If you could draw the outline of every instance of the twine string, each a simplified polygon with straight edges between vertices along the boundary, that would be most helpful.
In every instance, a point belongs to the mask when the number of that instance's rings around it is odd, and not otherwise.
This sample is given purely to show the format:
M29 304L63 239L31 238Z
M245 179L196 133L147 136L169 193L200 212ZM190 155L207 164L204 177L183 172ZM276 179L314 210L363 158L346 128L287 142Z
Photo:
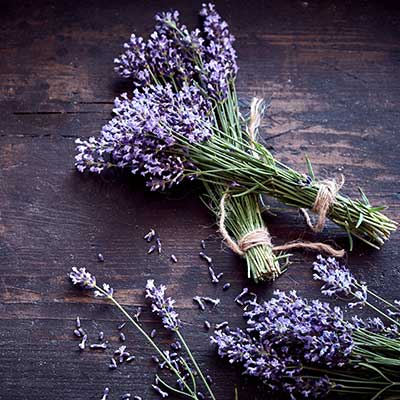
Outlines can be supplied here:
M340 180L333 179L320 182L320 187L313 205L312 210L314 213L318 214L318 218L317 223L313 225L311 218L307 210L303 208L300 209L304 216L306 223L310 229L314 232L321 232L325 225L327 216L330 210L336 199L337 194L344 184L345 180L342 174L340 176Z

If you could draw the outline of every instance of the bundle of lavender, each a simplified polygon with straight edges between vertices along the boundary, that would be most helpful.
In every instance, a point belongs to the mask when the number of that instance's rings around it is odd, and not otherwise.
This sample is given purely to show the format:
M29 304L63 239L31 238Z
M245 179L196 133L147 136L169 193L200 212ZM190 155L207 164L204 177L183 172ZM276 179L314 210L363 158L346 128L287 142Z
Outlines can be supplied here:
M230 248L246 258L250 275L257 281L279 274L279 262L274 255L269 234L261 218L256 195L266 193L291 206L311 209L319 215L318 224L312 229L321 231L327 217L353 235L376 248L380 247L396 227L395 223L381 213L382 207L372 207L364 195L362 201L355 201L338 193L341 185L335 181L316 181L310 165L309 177L278 162L255 138L254 131L260 117L259 106L254 107L250 125L246 126L240 112L235 85L237 67L232 35L212 4L204 5L200 13L203 19L203 30L189 31L179 20L178 12L157 14L155 30L147 41L133 34L122 55L115 60L116 70L121 76L131 79L137 87L130 96L124 94L115 100L114 118L104 126L99 137L78 141L76 164L78 170L100 173L107 168L125 168L143 176L151 190L164 190L186 179L198 178L205 183L209 194L225 200L229 197L230 203L240 211L234 215L227 211L225 220L232 236ZM253 217L250 221L244 220L249 214ZM247 196L248 201L237 200ZM258 253L250 258L248 253ZM219 215L225 210L219 209Z
M230 363L240 364L246 374L260 379L268 391L286 394L290 399L321 398L331 392L346 393L372 399L384 398L391 399L400 398L400 301L389 302L368 289L366 285L355 278L346 267L342 266L333 258L325 259L320 256L314 266L314 279L322 281L324 285L321 290L324 295L331 296L337 295L348 300L351 308L364 305L369 307L388 322L386 325L380 317L370 318L365 320L355 316L349 320L345 319L343 309L316 300L310 301L297 295L294 290L288 294L279 291L275 291L275 297L266 302L260 303L255 300L247 300L244 315L247 321L247 328L217 330L211 340L217 345L219 356L229 359ZM369 296L377 300L381 306L371 303Z

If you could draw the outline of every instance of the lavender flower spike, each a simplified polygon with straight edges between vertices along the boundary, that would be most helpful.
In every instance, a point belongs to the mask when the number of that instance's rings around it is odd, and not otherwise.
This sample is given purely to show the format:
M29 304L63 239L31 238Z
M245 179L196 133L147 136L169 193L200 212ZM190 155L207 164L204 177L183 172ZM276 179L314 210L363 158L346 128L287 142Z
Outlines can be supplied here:
M150 298L152 302L152 311L156 313L161 317L163 324L166 329L174 331L178 330L181 325L181 322L177 313L174 308L175 301L169 297L165 298L166 285L161 285L157 288L154 284L154 280L148 280L146 286L146 298Z
M347 267L341 265L333 258L328 258L326 259L319 255L316 262L313 263L314 276L313 276L314 280L319 280L325 283L324 284L321 289L321 293L330 297L336 295L346 295L357 300L349 303L349 307L353 307L357 305L363 305L367 300L367 292L368 290L366 284L357 280Z
M80 285L82 288L87 289L93 289L96 285L96 278L87 271L86 272L86 268L79 268L73 267L71 273L70 271L69 277L74 285Z

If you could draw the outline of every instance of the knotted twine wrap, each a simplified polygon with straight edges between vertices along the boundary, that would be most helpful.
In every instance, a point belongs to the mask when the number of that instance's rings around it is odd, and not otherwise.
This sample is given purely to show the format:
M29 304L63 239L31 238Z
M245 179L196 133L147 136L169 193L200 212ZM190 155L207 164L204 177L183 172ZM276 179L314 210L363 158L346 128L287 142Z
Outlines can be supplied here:
M327 215L331 207L336 200L336 196L338 192L342 187L345 181L344 176L341 174L339 182L334 179L330 180L325 180L320 182L320 187L313 205L312 210L313 212L318 214L318 219L315 225L312 224L311 219L308 212L303 208L300 209L304 216L307 224L313 232L321 232L325 225Z
M220 209L219 230L225 242L232 251L241 256L244 256L246 252L253 247L260 245L265 245L269 247L274 251L285 251L297 248L307 249L325 253L335 257L343 257L345 253L344 250L336 250L331 246L320 242L296 241L277 246L272 246L271 237L267 227L257 229L246 234L236 242L230 236L225 226L226 213L226 200L229 194L225 192L220 201ZM344 183L343 175L339 183L334 180L322 182L312 209L313 211L318 213L319 217L316 226L312 228L322 230L325 224L326 217L329 210L336 198L336 195ZM263 99L253 98L250 109L250 115L248 127L248 132L250 140L250 144L253 148L256 138L256 134L261 122L261 112L263 105ZM312 227L311 220L306 210L302 209L310 227Z

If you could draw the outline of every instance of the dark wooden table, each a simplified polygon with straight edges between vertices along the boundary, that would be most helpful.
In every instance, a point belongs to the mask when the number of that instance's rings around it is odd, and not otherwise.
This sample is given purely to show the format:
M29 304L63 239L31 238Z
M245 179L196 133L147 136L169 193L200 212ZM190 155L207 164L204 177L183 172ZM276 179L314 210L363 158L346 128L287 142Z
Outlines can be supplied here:
M218 359L203 328L204 319L241 324L241 310L231 299L247 284L244 266L230 251L222 250L212 218L199 201L196 184L168 194L156 194L145 191L141 181L127 177L85 177L74 171L75 138L96 135L110 116L113 98L129 87L114 75L112 61L132 31L143 34L151 32L154 12L169 7L180 9L186 22L193 27L200 2L162 1L71 1L1 2L0 91L1 106L0 141L0 399L100 399L104 386L111 387L111 400L126 392L157 399L150 387L155 370L150 358L152 351L136 333L128 331L127 345L138 361L112 372L107 366L111 352L79 352L72 332L77 314L91 336L102 329L115 348L118 342L116 326L123 320L117 310L72 288L66 276L71 266L87 266L102 281L108 281L116 288L118 297L126 306L144 305L143 286L150 277L167 284L185 323L185 335L207 372L214 376L217 398L232 399L234 382L238 383L240 399L254 398L254 385L243 380L239 372ZM355 197L361 185L373 203L389 205L388 215L397 220L400 207L400 148L398 131L400 123L400 16L398 6L382 1L220 1L217 6L235 34L240 66L239 87L242 96L258 94L271 100L262 132L266 142L281 160L305 172L304 153L310 157L319 176L333 176L341 171L346 177L344 192ZM375 290L389 298L397 297L400 280L399 253L400 236L397 232L381 251L373 251L358 242L347 260L352 270ZM311 265L315 254L296 253L289 271L273 284L249 286L267 299L274 289L294 289L310 297L319 297L319 285L311 280ZM334 240L345 246L346 236L330 224L322 236L307 233L302 219L295 210L279 209L276 217L267 217L276 243L298 238ZM207 238L207 252L215 258L216 267L233 286L226 294L210 283L206 267L198 256L200 239ZM180 261L174 265L166 258L146 254L148 246L141 237L151 227L155 227L163 240L166 255L174 252ZM195 293L222 297L222 305L213 312L200 313L190 299ZM142 318L148 330L160 326L148 310ZM171 338L160 330L159 338L164 344ZM105 263L97 262L97 253L104 253Z

